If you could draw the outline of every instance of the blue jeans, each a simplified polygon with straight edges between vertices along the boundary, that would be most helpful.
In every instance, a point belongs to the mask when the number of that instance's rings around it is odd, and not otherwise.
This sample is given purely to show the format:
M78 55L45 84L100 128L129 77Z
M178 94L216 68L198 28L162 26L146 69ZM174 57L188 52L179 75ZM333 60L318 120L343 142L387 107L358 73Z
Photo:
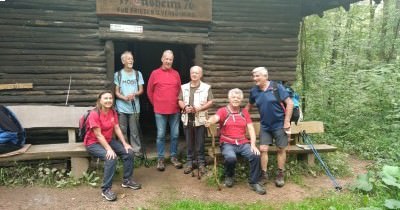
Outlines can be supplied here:
M163 159L164 157L165 142L166 130L167 122L169 123L170 129L170 138L171 142L170 147L170 152L171 156L176 157L178 148L179 126L180 117L180 113L170 114L159 114L155 113L155 118L157 129L157 147L158 159Z
M110 189L112 185L112 181L116 168L117 162L117 158L111 159L106 159L106 151L102 145L98 143L96 143L86 147L86 149L90 155L99 158L104 161L104 173L103 182L101 187L103 191ZM109 144L116 154L122 158L123 162L123 180L130 180L133 174L133 170L134 166L133 163L134 159L133 155L133 151L131 150L127 153L121 142L114 139L113 138Z
M235 173L235 168L237 160L237 154L241 155L242 156L247 159L250 163L250 170L249 183L252 184L258 183L261 173L260 161L260 157L259 155L255 155L251 150L251 145L249 144L243 144L239 145L224 143L222 143L221 148L222 154L224 157L224 162L225 176L229 177L233 177Z

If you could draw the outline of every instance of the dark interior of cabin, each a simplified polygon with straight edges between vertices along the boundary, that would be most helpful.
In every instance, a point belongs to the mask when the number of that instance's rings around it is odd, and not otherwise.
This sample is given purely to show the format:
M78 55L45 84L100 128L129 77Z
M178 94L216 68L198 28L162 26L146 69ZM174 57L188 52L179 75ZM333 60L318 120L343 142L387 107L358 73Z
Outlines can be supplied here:
M177 70L181 76L182 84L187 83L190 79L189 68L194 65L195 54L193 45L183 45L154 42L143 42L121 41L114 42L115 56L115 72L123 68L120 57L123 52L127 50L131 51L134 55L134 69L138 70L142 73L145 84L144 85L144 93L140 98L141 111L140 116L140 123L142 131L146 141L153 140L155 139L156 131L153 108L148 99L146 94L147 82L152 71L153 70L161 66L161 58L163 51L169 49L174 52L174 59L173 68ZM179 135L183 136L182 130Z

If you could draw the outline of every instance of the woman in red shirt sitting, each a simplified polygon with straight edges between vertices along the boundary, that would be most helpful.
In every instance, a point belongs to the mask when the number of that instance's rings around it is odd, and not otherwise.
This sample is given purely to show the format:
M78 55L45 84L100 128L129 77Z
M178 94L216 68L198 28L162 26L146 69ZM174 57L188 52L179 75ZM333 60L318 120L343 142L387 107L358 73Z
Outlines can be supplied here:
M109 201L113 201L117 199L116 194L111 191L112 181L115 171L117 163L117 156L120 156L123 161L123 178L122 187L127 188L131 188L135 190L140 189L141 185L136 183L131 179L133 174L134 163L132 147L126 142L119 126L117 113L113 108L113 96L111 91L103 91L98 96L95 110L91 111L86 121L86 125L87 131L84 140L84 144L89 154L102 160L105 161L104 166L104 174L102 186L102 196ZM113 135L114 131L119 140L113 139Z
M256 145L256 135L249 112L247 110L240 107L243 97L243 93L240 89L236 88L230 90L228 94L229 104L225 107L219 108L216 113L207 120L206 124L207 128L211 123L219 123L220 131L220 145L222 153L224 157L225 181L224 183L226 187L232 187L234 182L235 167L237 160L237 154L239 154L247 159L250 164L250 172L249 183L252 190L259 194L265 194L266 192L263 186L258 183L261 175L260 160L260 153ZM246 136L246 128L248 129L250 137L250 142Z

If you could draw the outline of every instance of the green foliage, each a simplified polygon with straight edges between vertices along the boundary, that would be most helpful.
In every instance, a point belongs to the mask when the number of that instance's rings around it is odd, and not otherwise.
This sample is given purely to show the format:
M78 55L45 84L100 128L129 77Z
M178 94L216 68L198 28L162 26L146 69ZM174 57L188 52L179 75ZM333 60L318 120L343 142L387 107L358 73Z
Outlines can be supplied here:
M400 143L397 139L400 134L400 100L399 96L400 75L398 71L400 67L400 43L398 26L400 22L400 10L395 8L395 1L387 1L383 8L365 4L353 5L350 11L346 12L342 9L334 9L325 13L323 18L312 16L305 18L304 25L305 29L302 36L306 38L305 43L306 47L300 53L305 63L304 75L299 71L297 87L305 101L303 107L306 120L320 120L325 123L326 133L323 141L340 147L346 152L360 155L365 158L377 161L379 167L385 164L399 165L400 161Z
M23 163L20 163L12 167L6 167L0 168L0 185L9 186L23 185L23 186L36 184L46 186L66 187L79 185L82 184L87 184L91 186L97 186L100 178L97 176L95 171L88 173L84 173L82 178L76 179L69 173L64 169L60 169L52 166L47 162L42 162L37 165L31 165Z
M372 196L375 196L377 201L382 201L377 205L383 205L387 208L392 209L396 209L400 208L400 200L398 200L400 197L400 167L395 166L391 166L385 165L379 173L369 172L367 174L359 175L355 183L353 184L352 189L365 193Z

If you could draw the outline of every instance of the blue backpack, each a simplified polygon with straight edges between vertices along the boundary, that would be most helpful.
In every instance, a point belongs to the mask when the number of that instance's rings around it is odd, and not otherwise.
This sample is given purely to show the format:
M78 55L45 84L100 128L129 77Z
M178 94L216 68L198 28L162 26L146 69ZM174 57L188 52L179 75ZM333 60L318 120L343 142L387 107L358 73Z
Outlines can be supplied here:
M292 99L294 106L293 105L293 110L290 122L295 122L296 126L300 118L300 97L298 93L294 91L291 87L287 85L283 85L285 89L288 93L290 98ZM280 102L283 109L284 110L285 110L286 104L281 100L280 95L278 89L278 83L281 84L281 82L275 81L271 81L272 83L273 88L273 92L275 96L276 99Z
M25 143L26 135L24 128L22 127L20 123L17 119L14 113L9 110L9 109L2 105L0 105L0 154L2 154L14 151L19 149L23 147Z

